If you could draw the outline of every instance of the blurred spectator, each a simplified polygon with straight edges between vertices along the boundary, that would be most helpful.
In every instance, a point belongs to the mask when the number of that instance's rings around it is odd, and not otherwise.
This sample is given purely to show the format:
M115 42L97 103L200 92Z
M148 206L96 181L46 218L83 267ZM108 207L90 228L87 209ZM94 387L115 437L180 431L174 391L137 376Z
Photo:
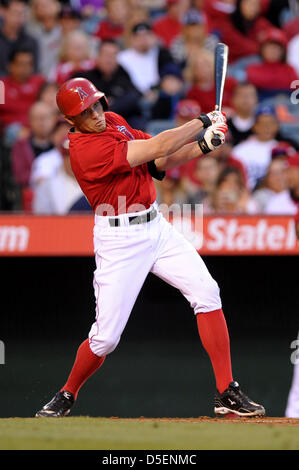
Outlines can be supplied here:
M207 23L206 16L202 13L194 9L192 9L187 11L184 17L182 34L178 36L173 41L169 50L176 63L183 69L185 67L188 60L198 49L202 47L212 51L214 51L217 41L218 43L216 36L210 35L207 34Z
M35 185L34 191L33 208L34 213L41 214L56 214L61 215L69 213L75 205L76 210L90 211L91 209L83 193L74 176L71 168L68 147L68 140L64 139L57 150L61 153L61 163L49 177L42 179L39 183Z
M156 183L158 190L158 197L162 203L169 205L176 203L182 204L187 202L187 194L186 190L188 189L191 194L190 187L192 187L194 193L198 190L199 182L194 180L190 181L188 173L189 168L189 164L196 165L196 160L193 160L188 163L172 169L166 172L165 178L160 182ZM175 109L174 123L176 126L180 126L199 116L201 112L201 108L196 101L183 99L178 102Z
M210 0L208 1L204 0L199 1L199 8L196 4L196 1L194 7L204 12L207 18L208 28L209 31L217 34L218 28L218 23L222 24L227 18L233 12L235 8L236 0Z
M271 151L277 144L276 136L279 128L279 125L275 111L272 107L266 106L262 106L256 110L255 123L253 127L253 135L233 148L233 156L242 162L245 167L247 175L249 188L252 190L255 189L256 185L265 175L271 159Z
M297 75L299 75L299 33L296 35L289 41L287 51L287 60L288 64L292 66L296 71Z
M166 0L167 13L160 18L155 21L153 25L153 29L155 33L161 41L165 48L169 48L171 45L173 40L182 33L182 23L183 17L187 10L189 6L189 0Z
M64 6L63 4L59 13L59 21L61 28L62 36L64 36L70 32L78 30L81 26L82 16L80 12L72 7L71 5L65 4Z
M137 0L137 5L133 6L134 7L130 6L130 13L125 25L125 30L123 36L123 45L122 43L123 48L130 47L131 34L133 27L141 23L145 23L150 24L151 22L151 17L147 8L140 6L143 5L139 3L139 0ZM129 2L129 4L133 2Z
M47 151L53 148L51 137L57 119L55 114L49 105L48 105L39 101L32 105L29 112L30 130L30 135L23 139L18 139L15 143L12 149L12 156L13 172L15 180L21 187L26 187L29 183L30 174L33 161L42 153Z
M286 166L286 162L279 158L272 160L269 166L267 172L258 189L253 193L253 197L257 204L259 212L263 213L266 207L274 196L278 194L287 189Z
M269 28L273 27L271 23L265 18L261 16L261 4L260 0L237 0L235 10L229 15L223 16L213 22L213 32L218 32L220 41L223 42L229 46L229 61L232 63L242 58L258 54L259 50L259 38L260 34Z
M197 101L201 107L203 113L207 113L215 108L215 94L214 71L214 55L213 53L202 48L193 54L189 61L185 71L185 76L190 85L188 92L186 94L186 98ZM237 83L235 79L230 77L227 77L223 95L223 107L230 106L231 96L234 88Z
M83 31L77 30L66 34L63 38L59 55L59 62L52 77L50 79L60 85L70 78L74 73L91 70L95 67L95 60L91 59L91 52L89 38Z
M158 98L152 108L151 119L173 119L176 109L178 102L182 99L184 92L184 83L181 71L180 71L179 67L173 64L169 64L164 67L161 72L161 78L159 87L158 92L159 93Z
M100 22L98 28L94 34L97 37L102 40L111 39L118 39L122 40L125 29L126 22L128 21L130 12L128 6L127 0L107 0L105 4L107 14L107 18Z
M60 3L56 0L32 0L32 20L27 25L28 32L35 37L39 45L39 71L46 77L50 76L56 68L58 61L58 57L62 35L61 26L59 22Z
M120 52L118 56L119 63L128 73L134 85L142 95L146 95L151 89L159 84L162 69L168 64L173 62L171 56L167 50L159 45L156 37L148 23L139 23L132 28L131 37L131 47Z
M45 81L44 77L38 74L34 74L34 59L32 49L24 48L15 49L10 52L8 60L8 64L9 74L2 79L5 89L5 103L1 104L0 109L0 120L2 128L5 132L5 136L6 142L13 142L16 137L23 131L23 135L27 134L27 130L29 125L28 113L31 106L36 100L41 87Z
M210 198L209 205L208 200L204 208L204 212L208 213L227 214L253 214L257 212L257 206L255 202L244 184L241 172L235 168L226 168L221 173L217 181L215 189Z
M35 158L32 164L30 176L30 185L33 190L41 181L42 181L51 177L56 171L59 166L61 166L62 161L61 148L61 142L65 141L70 127L64 120L59 120L56 125L52 133L51 138L52 146L50 149L39 154L38 158Z
M133 127L144 128L145 123L140 110L138 102L140 98L140 94L132 83L128 74L118 62L117 59L120 49L119 45L113 40L104 40L100 45L96 61L96 67L90 71L74 74L73 77L83 77L88 79L100 90L105 94L108 100L110 110L122 115Z
M261 40L260 54L262 62L257 64L253 63L246 68L247 80L254 85L255 85L258 91L260 101L266 98L282 94L289 96L292 91L290 86L293 81L298 79L298 76L294 68L290 65L286 63L286 52L287 40L285 35L279 28L266 31ZM276 80L272 80L274 76Z
M2 0L1 5L2 7L1 12L2 22L0 28L0 77L8 73L7 65L8 63L8 58L11 51L19 47L26 47L32 51L34 59L34 71L37 72L38 56L38 45L36 40L24 31L27 9L28 9L26 0Z
M204 157L201 157L196 160L196 164L194 170L194 177L200 181L200 185L198 189L195 194L188 195L188 186L187 189L188 201L192 206L192 207L196 204L202 204L205 212L206 205L210 205L210 200L216 186L216 183L220 173L220 167L217 159L210 154Z
M157 198L160 204L165 204L168 208L173 204L177 204L182 205L187 202L185 189L184 182L181 177L180 168L174 168L174 169L167 171L164 179L160 182L156 183L157 189Z
M248 138L252 133L252 129L255 119L255 110L258 103L258 100L256 88L250 83L238 83L233 90L231 101L231 105L233 112L227 121L228 126L232 139L233 146Z
M299 206L299 156L289 158L286 170L287 183L288 189L280 192L270 200L266 206L265 211L268 214L297 215Z
M55 83L50 82L46 82L41 86L38 97L38 101L41 101L49 105L57 115L61 115L57 105L56 100L56 96L59 86Z
M289 19L288 19L283 23L282 27L288 38L288 40L292 39L294 36L298 34L299 28L299 4L298 0L289 0L290 14L291 14Z

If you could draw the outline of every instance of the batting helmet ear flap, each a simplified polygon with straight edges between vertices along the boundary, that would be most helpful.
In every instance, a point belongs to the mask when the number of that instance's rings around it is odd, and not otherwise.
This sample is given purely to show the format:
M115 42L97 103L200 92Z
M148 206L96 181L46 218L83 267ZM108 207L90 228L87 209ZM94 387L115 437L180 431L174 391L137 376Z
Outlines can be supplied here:
M56 97L56 101L59 109L64 116L76 116L100 99L103 107L104 111L108 111L108 102L104 94L96 88L94 84L87 79L78 77L78 78L71 79L65 82L58 91Z

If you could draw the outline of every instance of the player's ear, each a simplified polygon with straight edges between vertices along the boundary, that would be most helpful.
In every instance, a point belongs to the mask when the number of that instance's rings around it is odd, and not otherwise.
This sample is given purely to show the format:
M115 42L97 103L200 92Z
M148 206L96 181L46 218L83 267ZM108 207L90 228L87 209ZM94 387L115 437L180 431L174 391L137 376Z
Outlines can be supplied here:
M68 116L65 116L64 114L64 118L70 125L74 126L75 124L72 118Z

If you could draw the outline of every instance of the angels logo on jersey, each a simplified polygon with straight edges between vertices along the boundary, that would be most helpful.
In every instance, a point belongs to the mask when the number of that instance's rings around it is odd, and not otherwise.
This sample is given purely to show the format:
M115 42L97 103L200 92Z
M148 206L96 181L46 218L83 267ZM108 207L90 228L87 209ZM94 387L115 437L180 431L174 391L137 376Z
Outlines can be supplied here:
M81 100L84 101L84 99L88 97L88 94L84 91L82 87L77 87L76 89L78 93Z
M118 130L124 134L132 140L134 139L134 136L127 130L125 126L117 126Z

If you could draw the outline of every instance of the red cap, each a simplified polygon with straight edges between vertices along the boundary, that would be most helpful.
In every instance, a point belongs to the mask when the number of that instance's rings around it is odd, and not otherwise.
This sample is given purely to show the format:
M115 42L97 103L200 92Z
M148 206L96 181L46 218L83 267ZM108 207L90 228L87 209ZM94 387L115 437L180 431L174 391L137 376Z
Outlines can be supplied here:
M58 107L63 115L68 116L76 116L100 99L102 100L102 104L104 111L108 111L108 103L105 95L96 88L92 82L84 78L75 78L67 81L61 86L56 95L56 99Z
M286 48L288 42L286 34L281 30L277 28L272 28L263 32L263 33L260 38L261 45L262 44L266 42L275 42L281 45L285 48Z

